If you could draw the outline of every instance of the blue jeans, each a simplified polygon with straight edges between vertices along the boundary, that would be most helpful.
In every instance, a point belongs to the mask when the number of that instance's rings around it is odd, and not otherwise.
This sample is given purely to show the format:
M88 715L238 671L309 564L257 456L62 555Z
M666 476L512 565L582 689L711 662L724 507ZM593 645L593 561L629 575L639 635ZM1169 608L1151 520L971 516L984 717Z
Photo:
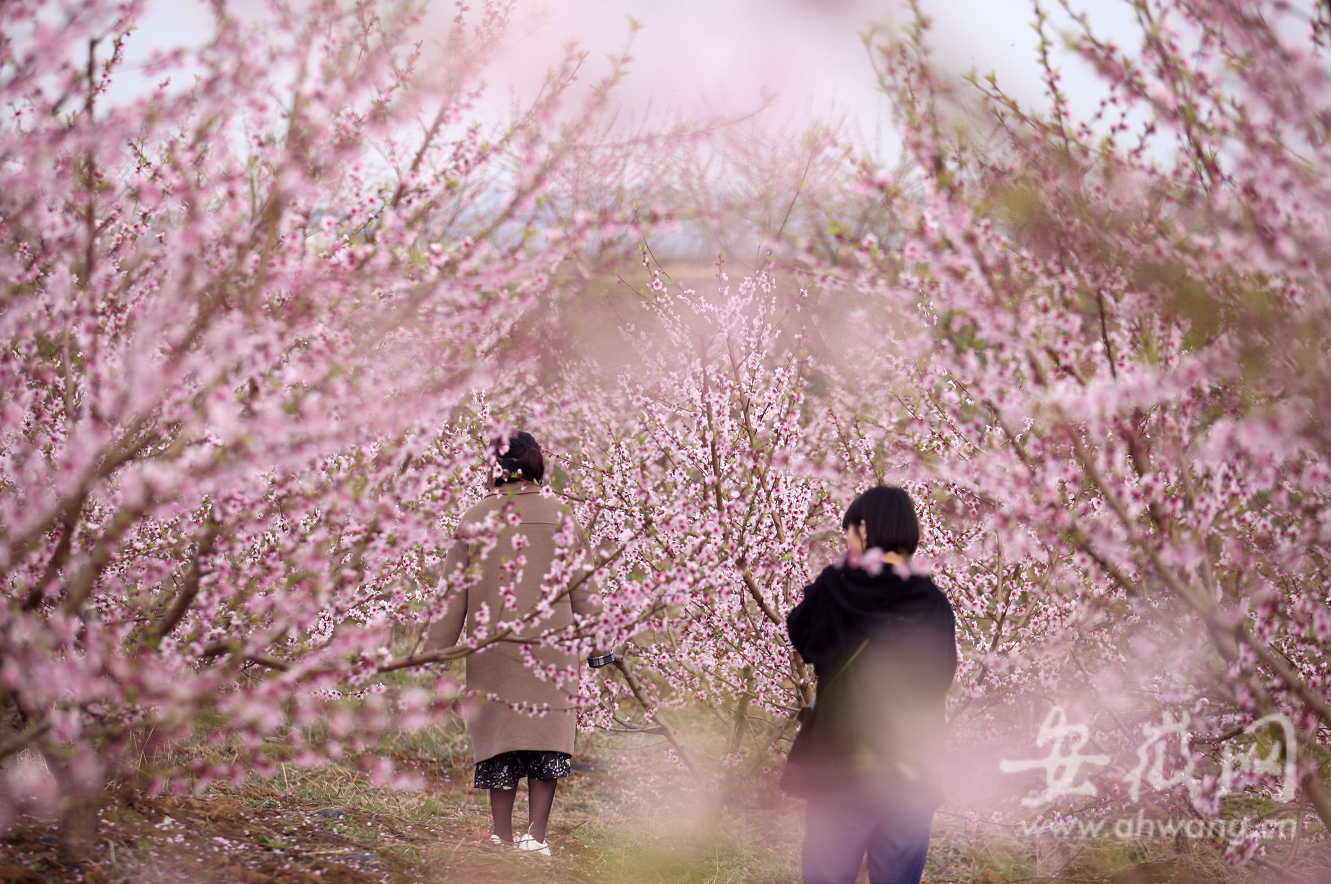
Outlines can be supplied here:
M933 811L921 813L887 812L867 806L853 799L839 801L827 795L809 800L801 863L804 884L854 884L867 851L869 880L873 884L919 884L927 855Z

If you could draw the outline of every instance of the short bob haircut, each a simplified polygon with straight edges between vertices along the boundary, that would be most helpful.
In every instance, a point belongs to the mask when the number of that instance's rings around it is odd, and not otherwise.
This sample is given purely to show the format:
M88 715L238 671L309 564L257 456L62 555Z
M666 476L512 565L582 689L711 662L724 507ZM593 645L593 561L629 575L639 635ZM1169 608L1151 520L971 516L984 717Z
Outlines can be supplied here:
M906 490L896 486L879 485L869 489L856 498L847 509L843 518L842 529L847 530L853 525L865 523L865 549L877 548L886 553L894 552L907 557L915 553L920 539L920 528L913 502Z
M494 481L496 487L512 482L525 481L536 483L540 482L544 475L545 466L540 446L531 434L524 432L516 432L505 441L502 437L497 437L491 441L491 451L501 471Z

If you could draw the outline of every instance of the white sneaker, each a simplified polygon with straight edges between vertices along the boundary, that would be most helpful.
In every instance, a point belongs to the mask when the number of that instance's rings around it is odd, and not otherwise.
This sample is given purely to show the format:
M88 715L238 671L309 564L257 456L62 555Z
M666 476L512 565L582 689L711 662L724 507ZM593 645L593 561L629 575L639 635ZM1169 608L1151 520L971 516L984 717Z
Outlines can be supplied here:
M547 842L537 840L529 834L523 834L516 844L517 850L524 851L534 852L540 855L547 856L551 856L551 850Z
M514 846L514 843L510 841L506 841L502 839L496 834L490 834L490 842L495 845L500 846L506 846L510 847Z

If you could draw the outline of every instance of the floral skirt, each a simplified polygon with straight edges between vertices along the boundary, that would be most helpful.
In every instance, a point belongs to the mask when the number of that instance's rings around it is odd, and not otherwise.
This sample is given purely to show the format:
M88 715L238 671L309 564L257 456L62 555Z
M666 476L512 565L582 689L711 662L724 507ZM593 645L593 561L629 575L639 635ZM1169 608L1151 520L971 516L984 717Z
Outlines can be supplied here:
M474 786L479 789L515 789L521 778L552 779L569 776L571 772L571 755L563 752L544 750L519 750L501 753L476 764Z

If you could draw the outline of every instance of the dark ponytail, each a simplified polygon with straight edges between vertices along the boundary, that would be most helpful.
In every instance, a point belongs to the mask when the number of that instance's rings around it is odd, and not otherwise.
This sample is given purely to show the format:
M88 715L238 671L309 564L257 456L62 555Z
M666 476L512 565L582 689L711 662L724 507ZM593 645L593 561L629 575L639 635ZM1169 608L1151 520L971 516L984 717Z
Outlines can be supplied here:
M528 432L518 432L507 439L507 447L501 454L499 449L504 448L504 440L500 437L491 441L491 449L500 470L494 481L494 485L498 487L507 483L521 481L538 482L544 477L544 461L539 444Z

